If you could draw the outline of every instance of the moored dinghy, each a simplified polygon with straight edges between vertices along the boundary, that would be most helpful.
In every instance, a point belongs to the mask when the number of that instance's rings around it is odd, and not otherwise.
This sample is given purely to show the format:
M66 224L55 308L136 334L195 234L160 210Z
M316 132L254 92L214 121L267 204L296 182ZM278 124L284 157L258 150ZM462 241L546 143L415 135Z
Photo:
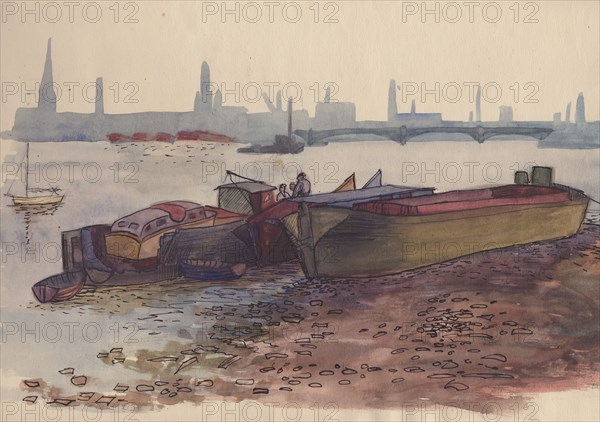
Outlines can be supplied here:
M37 283L31 288L36 298L40 303L57 302L68 300L77 294L84 286L86 279L86 273L83 269L77 271L67 272L45 278Z

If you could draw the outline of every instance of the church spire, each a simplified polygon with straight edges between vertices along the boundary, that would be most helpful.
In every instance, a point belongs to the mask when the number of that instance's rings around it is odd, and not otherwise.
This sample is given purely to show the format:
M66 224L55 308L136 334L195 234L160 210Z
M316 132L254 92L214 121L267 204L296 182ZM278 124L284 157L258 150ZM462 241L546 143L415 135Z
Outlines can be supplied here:
M56 112L56 105L57 99L54 87L52 68L51 47L51 38L48 39L46 57L42 79L39 89L38 106L39 109L49 111Z

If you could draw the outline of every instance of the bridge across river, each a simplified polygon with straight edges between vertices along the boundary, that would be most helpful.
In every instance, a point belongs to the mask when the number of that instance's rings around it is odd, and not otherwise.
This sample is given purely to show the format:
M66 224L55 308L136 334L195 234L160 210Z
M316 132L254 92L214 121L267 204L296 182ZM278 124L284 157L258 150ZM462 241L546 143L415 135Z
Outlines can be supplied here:
M429 127L413 127L407 128L406 126L394 127L366 128L346 128L326 130L295 130L294 134L300 137L305 141L307 145L318 144L329 138L337 136L366 134L379 136L393 140L404 145L410 139L425 134L439 133L456 134L463 134L469 136L479 143L483 143L486 140L498 136L514 135L531 137L542 140L552 133L554 129L542 127L493 126L480 126L459 127L453 126Z

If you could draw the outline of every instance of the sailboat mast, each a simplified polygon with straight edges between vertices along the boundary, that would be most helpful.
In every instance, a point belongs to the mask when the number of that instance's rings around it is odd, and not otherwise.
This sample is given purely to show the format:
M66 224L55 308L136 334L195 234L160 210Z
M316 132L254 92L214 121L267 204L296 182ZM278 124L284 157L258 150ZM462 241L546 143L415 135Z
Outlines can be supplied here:
M292 99L291 96L288 100L288 138L290 138L291 140L292 130Z
M26 174L25 187L25 196L28 197L28 188L29 184L28 181L29 173L28 169L29 159L29 143L28 141L26 148L26 165L25 170Z

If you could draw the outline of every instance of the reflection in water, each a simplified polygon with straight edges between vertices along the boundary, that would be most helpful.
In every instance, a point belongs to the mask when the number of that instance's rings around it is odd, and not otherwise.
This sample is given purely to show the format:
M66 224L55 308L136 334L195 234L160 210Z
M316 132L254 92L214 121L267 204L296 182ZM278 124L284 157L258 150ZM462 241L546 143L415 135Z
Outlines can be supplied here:
M30 244L33 229L32 225L38 221L40 216L49 216L54 214L64 203L57 203L59 204L37 205L20 205L8 206L14 209L15 213L22 216L22 220L25 230L25 240L26 246Z

